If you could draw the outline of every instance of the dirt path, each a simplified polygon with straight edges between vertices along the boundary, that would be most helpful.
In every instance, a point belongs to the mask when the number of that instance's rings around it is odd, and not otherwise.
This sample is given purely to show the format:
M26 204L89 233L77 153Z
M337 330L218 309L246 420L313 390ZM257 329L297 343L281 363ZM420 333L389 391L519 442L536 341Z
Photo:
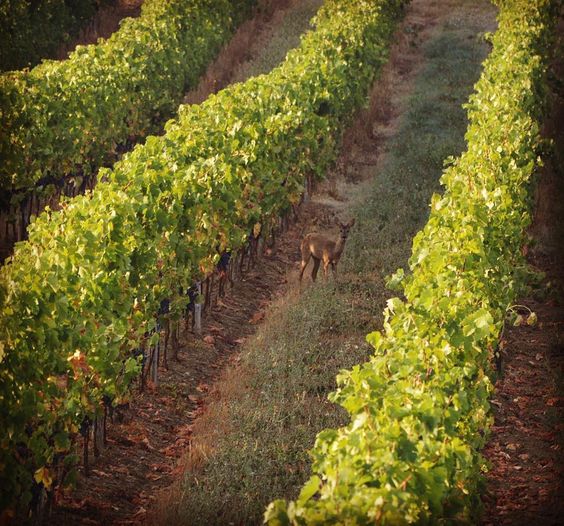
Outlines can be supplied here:
M547 274L540 292L518 300L537 314L539 323L534 327L523 326L508 328L503 355L503 374L496 384L496 391L492 401L495 420L490 440L484 452L492 467L487 476L487 492L484 498L485 507L484 524L495 526L562 525L564 519L564 252L564 93L556 89L552 97L552 107L545 128L545 135L554 139L556 155L547 161L540 175L534 221L530 232L535 242L528 258L533 267ZM562 86L564 78L564 62L560 53L560 60L553 65L554 78L559 79L552 87ZM564 49L564 23L559 26L560 50Z
M308 29L310 20L322 4L323 0L260 0L256 16L241 25L231 40L222 50L214 62L210 65L198 84L194 89L185 94L183 104L199 104L208 98L210 94L215 93L233 83L242 82L252 76L268 72L284 59L287 51L299 45L299 36Z

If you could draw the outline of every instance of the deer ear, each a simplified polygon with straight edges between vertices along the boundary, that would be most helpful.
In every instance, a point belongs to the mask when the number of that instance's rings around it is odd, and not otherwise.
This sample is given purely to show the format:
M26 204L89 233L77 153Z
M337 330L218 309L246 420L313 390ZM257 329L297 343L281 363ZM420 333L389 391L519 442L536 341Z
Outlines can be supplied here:
M349 228L353 226L355 223L355 218L353 218L350 222L348 226L349 226Z

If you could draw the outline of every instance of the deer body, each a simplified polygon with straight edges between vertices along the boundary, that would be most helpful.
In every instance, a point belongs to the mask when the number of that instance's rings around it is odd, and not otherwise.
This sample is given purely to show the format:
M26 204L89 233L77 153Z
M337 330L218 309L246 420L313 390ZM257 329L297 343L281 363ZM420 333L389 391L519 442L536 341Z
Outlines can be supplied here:
M318 233L307 234L302 241L300 246L301 252L301 270L299 278L301 282L305 269L312 258L314 262L312 273L312 280L315 281L321 262L323 262L324 273L327 278L329 266L331 267L334 274L336 271L336 267L341 257L350 228L354 225L354 218L350 223L346 224L340 223L340 235L336 242Z

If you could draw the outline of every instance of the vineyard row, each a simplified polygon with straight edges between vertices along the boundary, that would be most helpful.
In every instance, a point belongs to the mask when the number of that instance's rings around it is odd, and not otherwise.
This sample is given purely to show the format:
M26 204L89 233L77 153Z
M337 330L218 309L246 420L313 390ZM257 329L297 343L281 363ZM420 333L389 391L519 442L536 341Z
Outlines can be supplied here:
M125 19L116 33L96 45L80 46L64 61L46 60L31 70L9 72L0 75L0 124L5 133L0 136L0 188L6 202L0 203L3 209L20 192L34 186L56 185L71 174L77 177L88 176L115 159L117 149L157 131L159 125L175 111L186 89L195 86L200 76L237 25L250 13L255 0L148 0L143 3L141 17Z

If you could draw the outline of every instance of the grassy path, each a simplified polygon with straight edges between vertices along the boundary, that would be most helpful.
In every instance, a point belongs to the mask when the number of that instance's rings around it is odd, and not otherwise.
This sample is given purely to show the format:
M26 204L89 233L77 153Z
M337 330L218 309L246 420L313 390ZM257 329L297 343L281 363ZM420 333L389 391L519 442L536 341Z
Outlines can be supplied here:
M311 20L323 3L323 0L261 0L256 17L243 23L229 43L210 66L197 86L185 95L183 102L193 104L203 102L210 94L215 93L231 84L244 81L251 77L268 72L281 63L289 50L298 46L301 35L309 29Z
M467 121L461 106L468 98L488 49L479 35L494 28L494 10L488 3L452 0L438 4L431 0L414 0L397 37L388 67L374 89L370 108L358 116L345 138L338 173L318 188L312 200L301 210L299 219L276 248L287 256L287 285L272 290L281 297L267 309L266 320L244 346L237 363L230 366L213 389L204 413L194 422L184 478L160 500L152 514L151 523L172 524L261 524L264 508L274 497L294 498L309 472L308 448L319 430L344 424L344 412L326 401L327 393L333 389L336 372L368 358L371 349L364 343L365 333L381 325L380 315L389 295L383 277L406 263L413 236L426 221L431 193L439 190L438 181L445 157L462 152ZM335 281L308 286L301 296L297 291L298 240L305 232L315 229L325 232L334 231L335 218L344 219L353 216L358 219Z

